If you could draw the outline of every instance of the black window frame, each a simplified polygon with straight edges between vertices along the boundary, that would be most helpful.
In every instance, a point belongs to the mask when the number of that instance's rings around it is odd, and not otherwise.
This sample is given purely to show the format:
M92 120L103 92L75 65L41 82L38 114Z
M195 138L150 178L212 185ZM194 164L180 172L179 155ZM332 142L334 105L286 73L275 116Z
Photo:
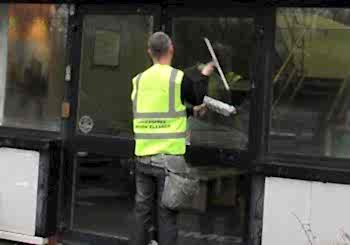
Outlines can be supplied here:
M289 178L296 178L306 180L310 180L328 182L343 183L350 184L350 159L324 156L315 156L303 154L295 154L279 152L273 152L270 147L271 118L272 110L273 91L272 76L270 76L271 78L267 85L268 85L266 92L264 116L266 117L267 127L264 129L263 138L265 138L265 145L262 156L261 158L256 159L254 166L256 172L269 176L273 176ZM275 38L277 11L280 8L350 8L350 3L325 1L310 1L306 3L302 1L289 1L280 1L272 6L274 10L273 26L270 27L273 29L273 39L272 44L274 49L275 43Z

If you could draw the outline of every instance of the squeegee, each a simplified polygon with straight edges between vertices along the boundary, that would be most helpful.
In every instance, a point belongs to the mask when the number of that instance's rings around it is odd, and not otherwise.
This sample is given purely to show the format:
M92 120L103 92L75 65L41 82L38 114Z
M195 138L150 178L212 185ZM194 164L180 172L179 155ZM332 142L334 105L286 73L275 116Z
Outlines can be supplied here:
M231 115L237 114L237 110L234 106L227 104L223 102L207 96L205 96L203 102L208 108L209 109L216 112L217 113L223 115L227 117Z
M211 55L213 61L218 71L224 86L227 91L231 90L230 89L230 88L222 70L216 55L211 44L211 43L208 38L204 38L204 40Z

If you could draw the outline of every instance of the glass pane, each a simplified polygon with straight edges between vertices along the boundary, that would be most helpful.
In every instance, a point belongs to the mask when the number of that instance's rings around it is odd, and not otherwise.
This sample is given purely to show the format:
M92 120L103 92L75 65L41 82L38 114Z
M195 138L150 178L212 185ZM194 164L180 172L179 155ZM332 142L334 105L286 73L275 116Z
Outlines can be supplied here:
M87 231L117 236L128 237L130 232L130 226L134 202L134 181L131 163L126 159L94 154L81 154L76 155L76 178L74 208L74 228Z
M205 118L200 120L192 118L189 119L189 143L193 145L207 146L211 147L231 149L246 149L248 144L249 109L250 77L250 68L254 47L253 34L254 26L254 22L252 18L237 18L229 17L211 18L189 17L175 17L173 24L173 36L176 50L175 55L175 66L185 70L184 71L190 78L194 74L190 72L199 65L211 60L210 54L203 38L207 37L212 43L220 64L230 87L229 91L225 90L223 83L217 71L209 78L208 96L209 96L240 108L240 113L228 118L213 112L209 112Z
M97 134L116 135L128 137L132 138L132 109L130 96L132 87L131 79L140 71L144 70L151 64L145 51L147 46L147 40L153 29L153 22L151 16L132 15L115 15L107 16L87 15L84 20L81 61L79 104L78 119L77 129L79 133L90 134Z
M178 245L182 244L197 245L223 245L243 244L244 229L247 216L245 210L248 190L243 188L248 186L247 180L242 177L237 173L237 169L208 167L201 167L197 169L201 172L202 179L199 193L195 198L193 206L193 210L185 211L180 212L178 216L178 224L179 234Z
M350 157L348 149L350 136L349 117L350 88L348 71L350 64L349 46L350 36L350 14L349 9L305 8L306 9L289 8L278 10L277 19L277 29L275 46L276 64L273 85L274 93L272 113L271 148L274 152L299 154L319 156Z
M133 159L128 159L81 152L77 154L75 159L76 173L73 225L75 229L97 233L129 238L134 220L135 184ZM195 196L193 204L188 210L180 212L177 217L178 233L179 238L177 244L202 245L241 244L243 238L246 216L245 210L248 191L247 179L237 169L228 167L198 166L193 169L201 180L199 193Z
M173 19L172 34L175 45L175 55L174 66L184 70L185 74L196 81L192 71L202 64L210 61L211 57L203 38L207 37L211 42L230 87L230 91L226 91L217 70L209 79L208 96L240 108L240 114L230 117L225 117L210 111L204 119L189 118L189 134L188 143L192 145L229 149L246 149L248 144L248 134L250 102L250 67L252 61L254 46L253 34L255 21L251 18L244 18L224 17L220 18L200 17L177 17ZM196 166L194 171L198 172L202 181L200 191L195 198L192 209L178 213L179 244L242 244L242 238L245 214L245 190L241 187L245 186L244 181L240 176L236 169L219 166Z
M64 86L65 57L68 14L67 5L41 4L0 4L0 57L0 124L6 126L47 130L58 131L60 127L61 104L63 99Z

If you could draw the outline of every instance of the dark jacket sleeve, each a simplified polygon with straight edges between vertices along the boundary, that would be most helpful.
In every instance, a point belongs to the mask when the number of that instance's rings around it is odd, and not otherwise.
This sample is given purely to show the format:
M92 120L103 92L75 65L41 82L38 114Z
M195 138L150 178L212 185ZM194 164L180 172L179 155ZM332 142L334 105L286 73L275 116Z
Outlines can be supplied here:
M199 70L196 69L191 71L191 76L187 75L185 70L185 72L181 87L181 99L182 101L186 106L187 115L189 116L193 115L193 106L199 105L202 104L204 96L207 94L208 86L208 77L205 76L201 74Z

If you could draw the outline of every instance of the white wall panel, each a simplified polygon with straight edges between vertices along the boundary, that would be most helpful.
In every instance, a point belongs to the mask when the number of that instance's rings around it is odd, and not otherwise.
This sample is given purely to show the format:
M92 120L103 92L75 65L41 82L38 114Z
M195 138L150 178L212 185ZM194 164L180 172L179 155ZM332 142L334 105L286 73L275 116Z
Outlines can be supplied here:
M9 232L18 233L31 236L35 235L36 212L37 204L38 177L39 165L39 152L7 148L0 148L0 230Z
M265 196L264 205L263 228L263 238L262 245L271 245L275 244L282 245L301 245L308 244L305 235L304 235L301 227L293 214L295 214L304 222L308 220L310 215L310 205L309 198L311 186L311 183L304 181L298 181L286 179L270 178L266 178L265 183Z
M321 245L344 244L341 238L343 231L350 233L350 216L349 212L350 202L350 185L344 185L297 180L278 178L266 178L265 185L264 212L263 228L262 245L309 245L308 236L313 244ZM301 225L295 216L295 215L300 219Z

